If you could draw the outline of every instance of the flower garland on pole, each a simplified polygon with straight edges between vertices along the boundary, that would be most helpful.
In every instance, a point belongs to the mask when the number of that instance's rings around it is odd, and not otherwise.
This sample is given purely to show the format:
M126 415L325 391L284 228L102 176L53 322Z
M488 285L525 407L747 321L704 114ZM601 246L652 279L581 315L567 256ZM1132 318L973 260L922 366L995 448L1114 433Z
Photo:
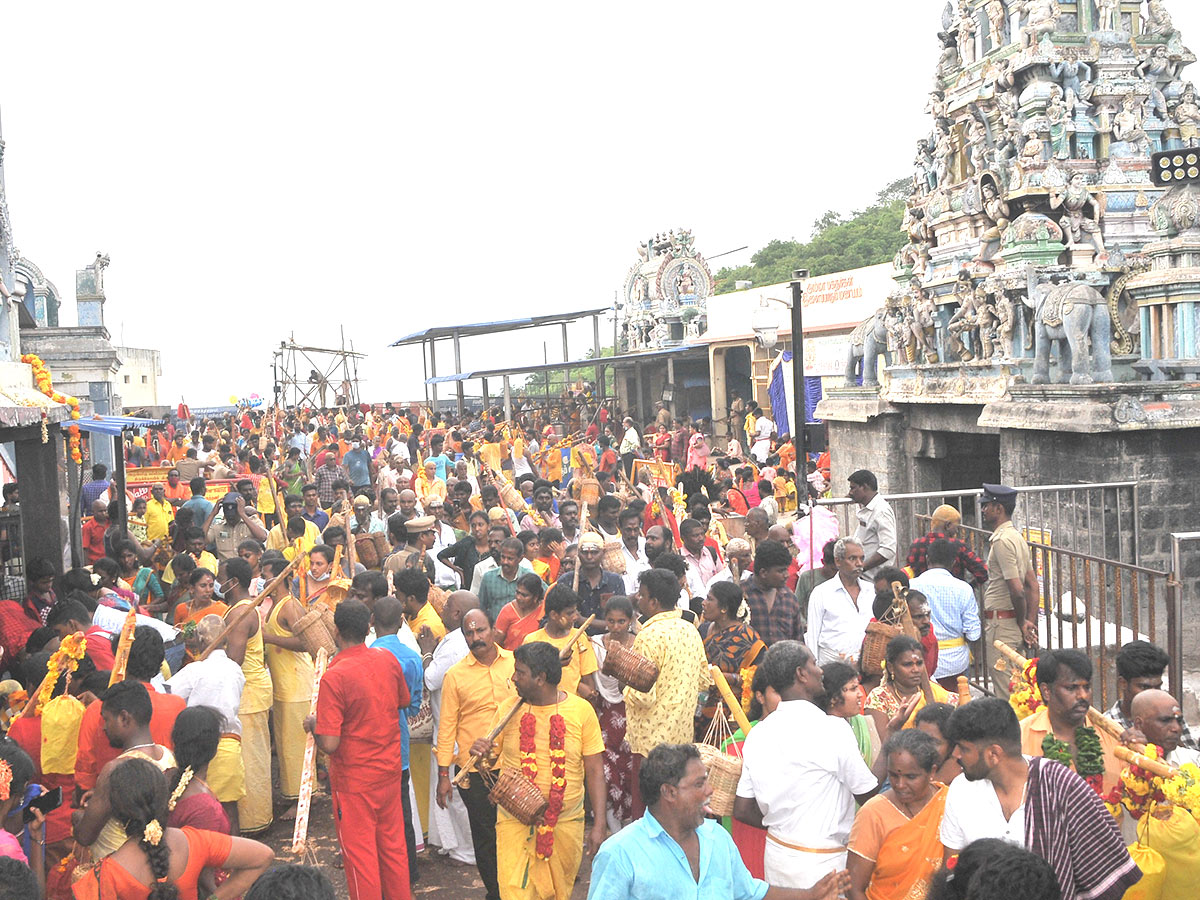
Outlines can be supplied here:
M62 394L53 388L51 373L41 358L33 354L23 354L20 361L31 366L35 383L39 391L50 398L53 402L69 406L72 423L68 428L68 443L70 459L76 464L82 464L81 433L77 422L81 416L79 410L79 400L75 397ZM48 442L47 427L47 414L43 412L42 419L43 443Z

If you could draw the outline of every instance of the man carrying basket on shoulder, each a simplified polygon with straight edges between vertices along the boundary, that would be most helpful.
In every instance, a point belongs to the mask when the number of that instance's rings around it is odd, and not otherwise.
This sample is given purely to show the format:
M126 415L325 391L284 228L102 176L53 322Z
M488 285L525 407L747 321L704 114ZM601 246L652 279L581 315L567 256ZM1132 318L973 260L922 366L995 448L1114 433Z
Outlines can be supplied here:
M593 823L585 841L589 856L596 852L606 836L606 790L603 768L604 746L596 713L588 702L558 687L562 669L558 648L543 641L531 641L515 650L513 680L523 706L495 738L500 752L496 833L499 890L503 900L569 900L585 847L584 792L591 802ZM538 825L524 825L519 817L545 802L549 804ZM494 742L482 737L471 747L475 754L490 756ZM511 773L518 773L537 789L532 791Z

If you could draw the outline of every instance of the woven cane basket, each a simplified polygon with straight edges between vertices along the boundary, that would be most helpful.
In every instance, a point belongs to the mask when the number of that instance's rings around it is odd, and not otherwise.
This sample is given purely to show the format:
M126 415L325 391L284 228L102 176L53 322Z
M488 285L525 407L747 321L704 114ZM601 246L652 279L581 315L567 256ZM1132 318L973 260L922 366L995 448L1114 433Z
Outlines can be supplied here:
M743 516L730 516L720 517L717 519L723 527L728 538L745 538L745 520Z
M446 600L448 596L445 590L436 585L431 585L429 589L427 600L438 614L440 616L442 613Z
M512 769L503 769L499 774L494 785L489 793L489 799L498 806L504 809L524 825L533 826L540 822L548 806L548 801L537 786L521 773Z
M603 570L620 575L625 575L627 568L625 555L622 544L618 542L612 542L604 544L601 560L601 566Z
M651 661L614 641L606 653L602 667L602 673L611 676L641 692L648 692L654 685L659 674L658 667Z
M871 621L867 626L860 656L861 671L868 675L878 675L882 669L882 664L886 658L886 651L887 645L891 639L904 633L900 627L886 624L876 621Z
M592 506L598 503L601 493L601 489L599 481L593 477L585 477L578 480L578 498L579 502ZM577 483L573 479L572 484Z
M383 532L374 532L367 534L360 534L355 536L355 551L358 562L362 563L366 569L376 570L380 568L383 560L390 551L386 536Z
M336 652L336 645L334 641L334 612L322 603L318 603L297 621L293 630L303 641L308 652L315 658L322 647L331 655Z
M708 785L713 790L708 804L710 808L717 816L727 816L732 815L737 786L742 772L743 762L741 757L719 753L708 763Z
M719 758L724 755L720 750L711 743L703 742L696 742L694 745L699 753L701 759L705 766L706 770L710 770L714 760Z

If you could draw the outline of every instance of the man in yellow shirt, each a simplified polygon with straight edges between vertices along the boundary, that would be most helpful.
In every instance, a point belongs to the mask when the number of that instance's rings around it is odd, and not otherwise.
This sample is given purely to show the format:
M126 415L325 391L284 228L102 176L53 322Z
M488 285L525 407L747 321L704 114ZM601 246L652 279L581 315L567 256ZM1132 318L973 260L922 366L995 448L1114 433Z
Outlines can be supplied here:
M531 840L529 828L503 809L498 810L496 827L499 881L503 897L518 900L569 900L584 851L584 787L591 804L593 824L587 838L589 855L594 855L606 836L606 793L603 759L604 745L597 716L590 704L566 690L559 679L566 674L559 661L558 650L545 642L525 643L515 651L514 680L522 708L498 736L501 769L522 769L522 742L531 736L536 763L535 786L552 802L550 761L555 739L551 731L557 723L563 727L562 744L565 785L551 834ZM479 740L473 750L485 755L491 755L493 743ZM552 852L542 853L547 836L552 842ZM501 711L507 714L510 703Z
M681 618L676 606L680 591L678 578L669 570L653 568L639 574L638 607L646 621L637 635L631 649L658 666L659 675L649 692L642 692L628 686L624 690L627 725L626 735L633 753L634 818L640 817L645 808L637 788L637 778L641 763L655 746L662 743L687 743L693 739L695 705L698 693L712 686L703 642L695 626Z
M470 653L449 669L442 684L442 703L438 731L437 756L438 769L437 804L445 810L452 790L450 769L452 764L467 766L474 742L486 735L501 708L508 708L514 695L513 683L514 663L512 653L496 645L490 621L482 610L474 609L463 615L461 629ZM477 866L488 898L499 898L496 849L496 808L488 799L489 789L477 771L470 771L468 787L458 789L467 809Z
M545 595L544 606L547 621L545 627L527 635L523 644L539 641L550 644L561 652L567 648L577 615L579 598L577 593L565 584L557 584ZM590 640L586 634L581 634L572 645L569 659L562 664L561 680L557 683L561 690L573 693L589 701L599 690L595 674L599 668Z
M439 614L428 600L430 582L423 569L405 568L398 571L394 577L394 590L403 607L405 618L408 622L414 636L420 635L422 629L427 627L434 636L440 640L446 635L446 629Z
M285 521L300 519L305 522L304 534L301 540L301 552L306 553L320 541L320 531L312 521L302 519L303 501L299 495L289 494L284 498ZM289 546L290 542L287 537L286 525L282 522L270 529L266 542L266 549L281 550Z
M1121 743L1106 731L1089 725L1087 717L1092 697L1092 663L1084 653L1076 650L1057 650L1042 653L1038 660L1037 674L1039 686L1045 705L1020 722L1023 753L1029 756L1049 756L1067 764L1088 781L1102 777L1104 795L1116 787L1125 764L1115 756L1115 749ZM1085 747L1084 759L1081 764L1079 741L1089 739L1088 731L1095 732L1103 757L1090 771ZM1048 739L1059 743L1050 744Z
M163 484L157 483L151 487L151 499L147 502L146 521L146 535L148 541L166 541L169 531L169 525L174 519L174 508L170 502L165 499L165 488Z

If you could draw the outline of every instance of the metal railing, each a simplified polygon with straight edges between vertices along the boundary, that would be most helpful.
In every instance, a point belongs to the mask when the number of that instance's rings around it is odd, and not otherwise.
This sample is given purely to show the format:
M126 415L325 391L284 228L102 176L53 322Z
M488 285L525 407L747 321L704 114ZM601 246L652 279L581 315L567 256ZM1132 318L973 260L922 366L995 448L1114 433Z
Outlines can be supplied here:
M1039 610L1039 643L1047 649L1077 649L1087 654L1095 666L1093 706L1106 710L1116 698L1115 654L1121 646L1133 640L1145 640L1165 648L1173 661L1168 673L1172 696L1181 697L1183 684L1182 588L1174 574L1075 551L1029 538L1032 563L1042 589ZM984 691L991 692L995 651L985 639L973 654L972 680ZM956 536L986 560L990 531L961 525ZM927 532L930 517L919 516L915 525ZM1178 536L1183 540L1200 540L1200 533ZM1179 572L1178 561L1172 567Z
M1135 565L1140 562L1140 509L1137 481L1019 487L1014 524L1032 536L1039 534L1050 544L1094 557L1119 561ZM902 563L912 542L919 534L915 525L919 517L928 518L937 506L945 504L958 508L964 525L980 529L983 525L978 499L982 489L883 495L896 513L897 553ZM853 534L857 526L857 506L847 498L834 497L817 501L837 515L841 534Z
M0 512L0 598L7 599L23 600L26 595L25 566L23 544L21 533L21 520L19 512Z

